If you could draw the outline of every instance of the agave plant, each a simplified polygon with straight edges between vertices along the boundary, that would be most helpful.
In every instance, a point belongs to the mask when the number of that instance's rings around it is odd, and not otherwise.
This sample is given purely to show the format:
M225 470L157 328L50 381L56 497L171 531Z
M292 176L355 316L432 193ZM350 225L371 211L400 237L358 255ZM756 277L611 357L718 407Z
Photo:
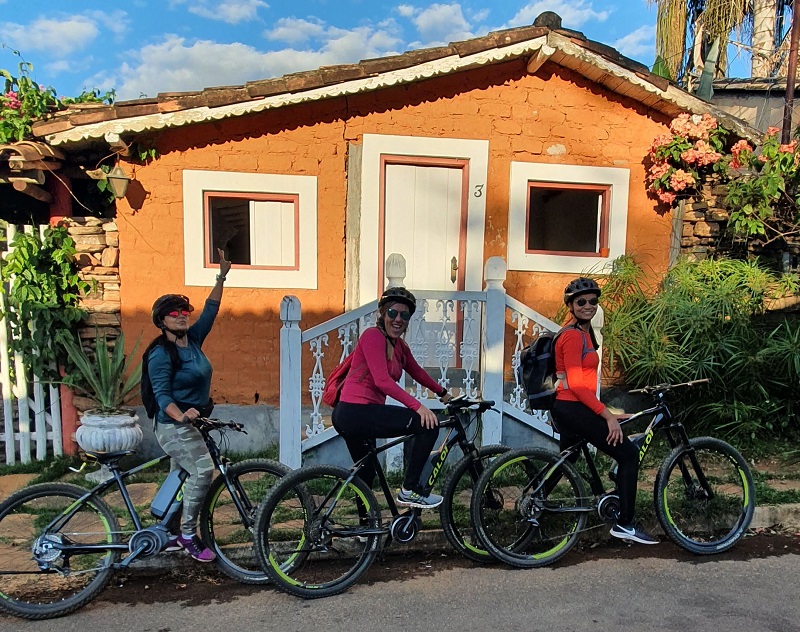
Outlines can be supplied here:
M61 342L73 367L68 370L65 381L70 387L92 399L96 404L95 412L106 414L120 412L125 402L137 395L141 377L141 361L137 359L138 340L128 357L124 353L124 335L121 334L111 350L105 333L101 336L98 330L96 334L96 353L92 357L73 337L62 337Z

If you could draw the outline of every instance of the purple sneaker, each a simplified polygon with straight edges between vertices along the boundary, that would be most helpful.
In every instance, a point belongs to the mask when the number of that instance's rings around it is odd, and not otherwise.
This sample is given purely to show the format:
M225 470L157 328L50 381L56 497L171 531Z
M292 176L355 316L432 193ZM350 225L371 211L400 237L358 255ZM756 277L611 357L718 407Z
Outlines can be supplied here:
M165 552L173 552L182 550L183 547L178 543L178 536L170 534L170 536L167 545L164 549Z
M182 548L194 559L200 562L205 563L214 561L216 557L215 553L205 546L196 534L188 538L182 534L177 537L177 544Z

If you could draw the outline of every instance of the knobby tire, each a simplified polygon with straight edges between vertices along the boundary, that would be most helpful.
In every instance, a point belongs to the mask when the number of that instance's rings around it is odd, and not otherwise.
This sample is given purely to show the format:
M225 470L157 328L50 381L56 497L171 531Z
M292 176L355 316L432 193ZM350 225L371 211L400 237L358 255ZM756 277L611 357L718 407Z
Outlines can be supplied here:
M245 519L240 513L225 483L225 477L220 474L213 481L202 508L199 521L203 540L216 554L216 564L222 572L233 579L246 584L267 584L269 579L262 569L255 551L253 534L257 510L264 498L277 481L292 470L286 466L270 459L251 459L228 466L227 475L245 510Z
M656 514L664 531L676 544L695 554L704 555L726 551L742 538L751 523L755 508L755 489L752 474L746 461L738 451L726 442L710 437L698 437L690 440L690 448L679 446L672 451L660 466L654 488ZM693 455L700 467L699 473L692 459ZM704 478L712 493L703 485Z
M533 568L552 564L567 554L577 542L586 523L589 504L580 475L568 461L556 466L559 454L535 447L507 452L493 461L480 478L473 493L471 513L477 536L484 548L500 561L518 568ZM489 505L484 500L489 490L499 502Z
M288 593L307 599L331 596L345 591L370 567L378 551L380 540L380 511L373 493L358 476L344 485L351 471L338 467L321 465L302 468L281 479L269 493L259 509L256 520L256 550L262 567L276 587Z
M508 447L497 444L478 448L478 457L476 461L471 455L466 455L456 463L444 482L442 493L444 499L440 508L440 520L444 534L455 550L468 559L483 563L491 563L497 560L482 546L474 532L470 515L470 508L473 489L479 477L494 458L509 451ZM484 496L484 502L491 501L492 492L490 488Z
M84 501L67 522L48 534L47 570L42 570L33 557L34 544L47 526L59 515L75 505L77 500L86 494L87 490L72 484L46 483L32 486L17 492L0 504L0 610L25 619L47 619L65 615L80 608L97 596L108 583L114 572L112 565L119 560L121 553L117 551L102 551L73 554L67 559L50 543L93 544L110 544L120 542L119 524L111 508L102 500L95 497ZM59 570L70 574L62 575Z

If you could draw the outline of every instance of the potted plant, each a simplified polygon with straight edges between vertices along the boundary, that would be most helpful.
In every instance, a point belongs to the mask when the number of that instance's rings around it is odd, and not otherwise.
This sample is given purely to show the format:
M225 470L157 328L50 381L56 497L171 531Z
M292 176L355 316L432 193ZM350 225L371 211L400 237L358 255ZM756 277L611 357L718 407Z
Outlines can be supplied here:
M74 391L87 397L94 403L93 407L83 412L80 425L76 433L76 440L83 450L108 452L135 449L142 439L142 432L137 423L138 417L132 408L124 406L127 401L138 394L141 376L141 361L135 360L138 342L127 358L124 353L124 334L119 335L111 350L105 333L101 336L97 331L95 342L95 353L91 354L72 337L63 337L61 341L71 365L64 380ZM111 475L104 466L100 472L88 475L95 480L103 480Z

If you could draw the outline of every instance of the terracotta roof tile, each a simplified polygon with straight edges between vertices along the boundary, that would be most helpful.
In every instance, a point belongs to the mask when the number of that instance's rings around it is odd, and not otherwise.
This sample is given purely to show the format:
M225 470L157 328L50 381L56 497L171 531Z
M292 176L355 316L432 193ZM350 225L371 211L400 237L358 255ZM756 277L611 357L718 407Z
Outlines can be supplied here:
M64 131L73 127L73 124L65 117L61 117L58 119L47 119L33 123L32 128L32 133L36 136L42 136L56 133Z
M358 63L323 67L312 70L288 74L281 77L249 82L243 86L229 86L208 88L202 91L160 93L157 97L117 102L114 107L109 106L93 109L70 108L65 116L57 115L34 125L34 135L41 136L55 134L76 127L112 120L203 107L213 108L288 93L299 93L404 69L452 56L464 57L493 49L501 49L513 44L534 40L552 33L556 41L568 40L635 74L664 91L671 87L668 81L652 74L646 66L624 56L612 47L586 38L583 33L563 28L551 29L545 26L527 26L493 32L484 36L439 47L412 51L393 56L363 60ZM598 64L590 77L595 81L602 80L603 68ZM667 101L658 106L665 112L673 101ZM103 132L99 128L90 133L98 138Z
M302 91L318 87L322 84L322 74L317 70L312 70L285 75L286 87L289 92L295 92Z
M77 126L105 121L115 119L118 115L115 107L111 106L106 106L102 109L96 109L92 111L82 111L79 109L74 109L70 108L68 111L69 115L69 121L73 126Z
M351 65L329 66L318 68L325 84L334 84L362 78L367 75L362 66L358 64L349 64Z
M116 104L116 109L118 113L118 118L126 118L159 113L159 104L154 101L149 103L141 104L134 102L120 102Z
M247 101L252 98L245 87L240 86L230 87L210 88L203 91L202 95L206 106L210 107L214 107Z
M275 78L273 79L269 79L251 82L248 82L245 87L251 98L264 97L286 92L287 90L286 82L284 78Z

